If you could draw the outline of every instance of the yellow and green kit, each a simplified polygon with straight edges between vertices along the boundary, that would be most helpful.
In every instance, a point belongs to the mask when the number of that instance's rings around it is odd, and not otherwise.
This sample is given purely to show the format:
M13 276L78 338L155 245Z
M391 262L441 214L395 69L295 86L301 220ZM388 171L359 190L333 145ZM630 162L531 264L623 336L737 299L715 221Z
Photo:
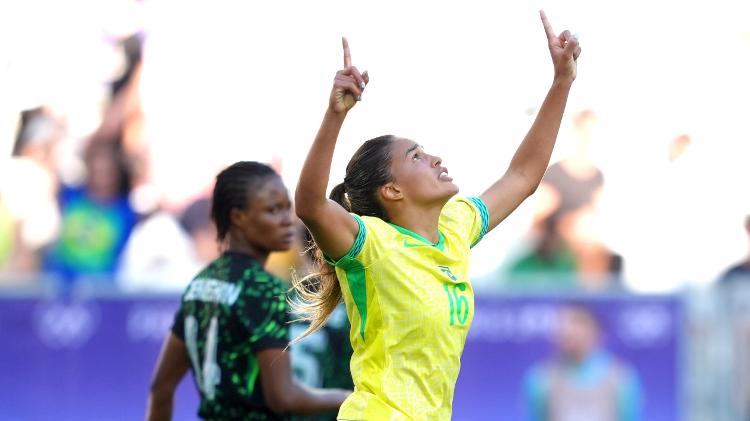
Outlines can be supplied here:
M439 242L433 243L413 232L375 217L354 217L359 225L359 232L350 252L334 263L351 324L350 338L354 352L351 361L354 391L341 407L338 418L344 420L450 420L454 390L460 367L460 358L473 316L474 300L472 287L468 277L469 249L477 244L488 230L489 218L487 207L479 198L460 198L449 201L442 210L439 220Z

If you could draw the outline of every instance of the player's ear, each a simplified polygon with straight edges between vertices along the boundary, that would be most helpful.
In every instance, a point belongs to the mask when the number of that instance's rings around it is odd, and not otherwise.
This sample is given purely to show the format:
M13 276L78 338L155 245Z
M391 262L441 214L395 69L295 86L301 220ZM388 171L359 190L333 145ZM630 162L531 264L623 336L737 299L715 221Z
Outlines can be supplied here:
M230 224L238 226L244 226L247 219L247 213L243 209L237 208L232 208L230 211Z
M403 193L397 184L391 181L385 184L379 188L380 196L385 200L391 201L395 201L403 199Z

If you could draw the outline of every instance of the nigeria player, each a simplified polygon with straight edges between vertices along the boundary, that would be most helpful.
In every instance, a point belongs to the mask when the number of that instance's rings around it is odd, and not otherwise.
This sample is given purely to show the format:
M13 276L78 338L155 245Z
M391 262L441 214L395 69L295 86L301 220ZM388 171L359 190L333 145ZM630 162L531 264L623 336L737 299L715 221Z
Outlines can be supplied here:
M344 38L344 69L337 71L325 116L305 162L296 191L296 212L311 232L326 264L321 266L319 287L309 288L304 278L294 283L304 300L296 304L311 322L307 335L321 326L342 296L352 325L350 334L353 350L351 368L355 389L339 409L339 420L397 420L408 419L450 420L453 395L465 339L473 317L473 291L467 275L469 250L534 192L545 173L558 132L568 95L576 75L576 61L580 53L578 41L568 30L555 36L543 12L540 13L555 71L552 84L535 120L503 175L479 197L453 198L459 191L440 160L412 140L388 135L365 141L347 165L344 182L336 186L327 200L325 193L338 134L348 112L360 98L370 78L352 65L348 44ZM467 89L475 89L487 80L480 70L476 73ZM419 78L408 71L406 77Z
M289 355L285 351L289 338L289 314L284 285L262 267L271 251L289 250L295 235L288 192L278 175L268 166L254 162L238 162L221 172L217 177L213 193L212 214L220 241L227 250L197 275L186 288L171 331L166 340L156 367L149 398L147 420L167 420L171 418L174 390L188 369L192 369L201 399L198 415L205 419L238 420L282 420L285 413L312 413L337 409L350 392L338 389L314 389L303 386L293 380Z

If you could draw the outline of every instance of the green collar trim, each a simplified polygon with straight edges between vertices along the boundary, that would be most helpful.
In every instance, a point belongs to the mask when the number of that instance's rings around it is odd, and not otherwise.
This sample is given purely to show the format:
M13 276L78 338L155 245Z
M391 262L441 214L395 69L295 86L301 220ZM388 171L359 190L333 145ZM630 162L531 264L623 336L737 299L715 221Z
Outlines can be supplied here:
M412 231L397 225L389 222L388 224L394 228L401 233L405 235L409 236L422 243L426 246L430 246L435 247L441 251L443 251L445 246L445 239L443 233L438 229L439 239L437 243L433 243L422 236Z

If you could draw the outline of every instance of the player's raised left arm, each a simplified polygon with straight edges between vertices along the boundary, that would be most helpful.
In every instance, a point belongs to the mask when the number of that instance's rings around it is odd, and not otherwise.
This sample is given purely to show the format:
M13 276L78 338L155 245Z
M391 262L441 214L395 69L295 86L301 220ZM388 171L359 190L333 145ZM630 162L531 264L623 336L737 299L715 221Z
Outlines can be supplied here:
M554 67L554 77L553 82L532 126L515 153L505 174L480 196L488 207L490 218L489 229L493 229L536 190L547 168L558 133L571 86L576 76L576 63L581 50L577 39L567 29L559 35L555 35L543 11L539 12L547 38L549 49Z

